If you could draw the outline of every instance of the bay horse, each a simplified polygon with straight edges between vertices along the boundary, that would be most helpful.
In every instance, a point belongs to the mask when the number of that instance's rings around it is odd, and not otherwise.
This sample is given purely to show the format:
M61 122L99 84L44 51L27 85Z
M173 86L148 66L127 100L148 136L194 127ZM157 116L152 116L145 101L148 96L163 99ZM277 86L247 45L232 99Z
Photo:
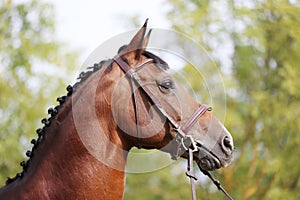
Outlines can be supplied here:
M208 171L227 166L231 161L233 149L233 139L222 123L215 118L210 110L206 105L197 103L173 77L167 72L168 64L156 55L146 50L150 36L151 30L147 33L147 21L131 40L128 45L122 47L114 58L102 61L89 68L79 76L79 81L72 86L67 87L67 95L58 98L59 105L48 110L50 118L41 120L45 127L37 129L38 138L31 141L33 145L32 150L25 152L29 159L20 163L23 168L22 172L17 174L14 178L8 178L6 185L0 189L0 199L109 199L114 200L123 199L125 183L125 169L128 152L134 147L149 149L158 149L170 153L173 158L195 156L191 159L196 161L202 170ZM192 154L187 154L188 150L192 150Z

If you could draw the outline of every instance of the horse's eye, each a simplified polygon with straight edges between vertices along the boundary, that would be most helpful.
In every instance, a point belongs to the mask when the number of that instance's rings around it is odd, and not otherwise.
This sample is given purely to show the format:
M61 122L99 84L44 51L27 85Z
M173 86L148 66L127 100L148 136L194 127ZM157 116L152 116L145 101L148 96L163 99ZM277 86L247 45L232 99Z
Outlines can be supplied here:
M165 93L169 92L171 89L174 89L174 84L172 80L168 79L169 80L166 80L158 84L160 90Z

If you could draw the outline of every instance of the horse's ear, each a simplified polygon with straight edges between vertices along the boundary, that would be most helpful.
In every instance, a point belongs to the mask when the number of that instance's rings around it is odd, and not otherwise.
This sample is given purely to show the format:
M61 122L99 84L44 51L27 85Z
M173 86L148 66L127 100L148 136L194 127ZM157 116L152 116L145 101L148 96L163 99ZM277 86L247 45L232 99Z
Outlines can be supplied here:
M142 47L142 54L144 52L147 47L149 40L152 30L151 28L148 33L144 39Z
M131 64L135 63L131 61L135 60L138 61L141 55L142 55L146 48L148 43L151 31L151 29L145 38L145 34L146 32L148 19L147 18L144 24L136 34L124 50L119 53L123 55L121 56L129 62L131 62L127 64Z

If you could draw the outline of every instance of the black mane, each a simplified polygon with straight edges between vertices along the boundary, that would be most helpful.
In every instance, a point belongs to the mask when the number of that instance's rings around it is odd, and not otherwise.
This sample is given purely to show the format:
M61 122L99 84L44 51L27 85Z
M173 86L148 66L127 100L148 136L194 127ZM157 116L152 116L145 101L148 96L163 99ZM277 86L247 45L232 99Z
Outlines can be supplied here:
M156 63L158 67L159 67L164 70L168 70L169 68L168 64L166 63L168 62L166 62L156 55L148 51L144 51L143 54L145 56L148 58L150 58L154 60L154 63ZM127 48L127 45L124 45L120 47L118 51L118 55L120 53Z
M159 57L152 53L148 51L144 51L143 55L147 57L148 58L149 58L153 59L157 66L164 70L168 70L169 68L168 64L166 63L168 62L166 62Z
M109 66L111 66L112 61L113 60L103 60L102 62L96 63L92 67L88 67L86 71L80 73L77 79L78 80L73 86L69 85L66 87L67 93L66 95L57 98L59 105L56 106L52 108L52 107L48 109L48 114L51 116L48 118L43 118L41 121L43 125L45 126L36 130L38 137L37 139L32 139L31 142L33 145L32 149L27 151L26 156L30 158L26 161L23 161L19 164L22 166L23 170L22 172L18 173L12 178L8 177L6 184L7 185L11 183L15 180L24 176L24 174L27 170L31 161L31 159L34 155L35 149L37 149L38 145L43 141L44 136L56 115L57 115L59 111L64 104L76 90L79 85L80 85L86 80L95 72L102 68L103 64L109 61L110 62Z

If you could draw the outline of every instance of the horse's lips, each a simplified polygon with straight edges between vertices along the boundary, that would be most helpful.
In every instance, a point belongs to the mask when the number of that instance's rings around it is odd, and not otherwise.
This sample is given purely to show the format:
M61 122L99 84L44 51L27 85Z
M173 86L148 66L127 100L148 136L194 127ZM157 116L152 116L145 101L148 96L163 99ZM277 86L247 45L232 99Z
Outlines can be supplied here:
M198 148L198 152L195 157L195 160L200 167L204 170L210 171L221 168L223 166L224 166L223 164L218 157L209 151L204 147L200 144L202 143L197 142Z
M197 164L201 167L202 170L212 171L213 170L218 169L222 166L219 160L216 158L210 156L209 158L207 157L199 159L196 160Z

